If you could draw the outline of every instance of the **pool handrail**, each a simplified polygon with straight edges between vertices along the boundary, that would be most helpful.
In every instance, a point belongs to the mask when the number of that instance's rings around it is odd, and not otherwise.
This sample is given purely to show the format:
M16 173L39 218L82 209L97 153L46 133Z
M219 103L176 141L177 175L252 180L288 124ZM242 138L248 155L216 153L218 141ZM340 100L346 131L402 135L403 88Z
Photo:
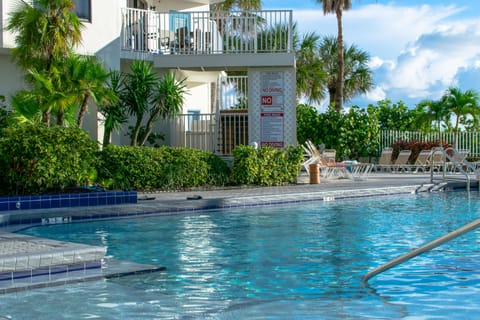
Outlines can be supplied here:
M386 263L368 272L362 279L362 283L365 285L369 279L394 267L419 255L425 252L435 248L462 235L480 227L480 218L474 221L445 235L434 240L420 247L409 252Z

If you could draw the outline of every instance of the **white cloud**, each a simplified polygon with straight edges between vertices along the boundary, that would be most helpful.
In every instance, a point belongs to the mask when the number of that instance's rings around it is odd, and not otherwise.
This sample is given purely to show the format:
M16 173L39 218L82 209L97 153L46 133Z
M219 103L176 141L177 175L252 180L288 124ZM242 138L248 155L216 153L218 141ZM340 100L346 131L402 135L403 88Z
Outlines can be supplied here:
M378 101L383 100L387 98L387 95L383 88L376 86L376 87L365 94L366 99L370 100L371 101Z
M480 88L480 20L460 20L457 15L464 9L454 6L432 6L424 5L412 7L393 5L372 4L344 12L344 39L347 45L354 44L371 54L370 67L374 73L375 88L359 100L374 102L385 98L394 101L402 100L411 106L423 99L438 99L450 85L461 86L462 90ZM334 15L324 16L321 10L295 11L295 18L299 23L299 32L314 31L322 35L336 35L336 20Z

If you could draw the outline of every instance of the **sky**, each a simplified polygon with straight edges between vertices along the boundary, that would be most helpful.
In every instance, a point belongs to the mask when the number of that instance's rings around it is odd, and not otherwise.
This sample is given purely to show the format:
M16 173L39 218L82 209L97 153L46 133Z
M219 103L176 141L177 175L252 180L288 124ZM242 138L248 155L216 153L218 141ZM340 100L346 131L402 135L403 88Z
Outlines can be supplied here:
M395 1L381 0L352 0L352 8L344 12L343 19L344 41L347 46L354 44L358 49L368 52L370 56L370 66L374 79L374 88L367 94L358 97L346 104L364 107L386 98L396 104L400 100L411 108L424 99L438 100L449 87L458 87L463 91L471 89L480 92L480 0L459 0L455 1L433 0L399 0ZM297 23L300 35L313 32L322 36L337 36L336 16L332 14L324 15L321 5L314 0L263 0L262 5L264 10L275 9L293 9L293 20ZM320 109L326 108L324 104Z

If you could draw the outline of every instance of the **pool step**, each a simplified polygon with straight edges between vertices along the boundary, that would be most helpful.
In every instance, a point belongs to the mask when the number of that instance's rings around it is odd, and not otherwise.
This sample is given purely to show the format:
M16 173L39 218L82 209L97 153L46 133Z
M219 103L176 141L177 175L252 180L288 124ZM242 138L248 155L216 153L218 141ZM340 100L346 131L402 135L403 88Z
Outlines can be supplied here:
M106 251L105 247L94 246L44 239L23 235L8 233L0 233L0 289L13 286L17 283L34 283L40 278L54 279L68 275L80 273L85 273L89 270L101 270Z

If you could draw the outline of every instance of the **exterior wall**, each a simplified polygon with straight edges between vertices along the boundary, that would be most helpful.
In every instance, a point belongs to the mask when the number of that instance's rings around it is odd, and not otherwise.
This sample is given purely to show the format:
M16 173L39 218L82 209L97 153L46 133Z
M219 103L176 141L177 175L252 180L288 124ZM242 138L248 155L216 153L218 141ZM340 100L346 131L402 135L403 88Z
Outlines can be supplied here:
M8 102L10 96L12 95L24 86L23 78L23 74L21 70L12 62L10 54L4 54L0 53L0 95L4 95Z

